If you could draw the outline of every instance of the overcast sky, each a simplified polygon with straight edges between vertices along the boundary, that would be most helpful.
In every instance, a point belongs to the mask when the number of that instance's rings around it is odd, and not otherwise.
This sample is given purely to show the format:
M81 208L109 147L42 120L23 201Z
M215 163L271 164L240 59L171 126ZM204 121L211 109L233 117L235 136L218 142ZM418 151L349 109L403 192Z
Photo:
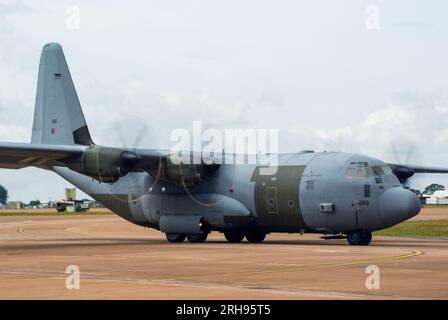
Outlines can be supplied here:
M0 141L26 142L30 141L40 50L46 42L58 42L62 44L93 139L98 144L146 147L169 147L169 133L176 128L191 129L193 120L201 120L204 125L219 128L280 128L279 151L292 152L304 149L358 152L393 162L448 166L448 2L443 0L389 0L263 1L257 0L195 1L22 1L0 0ZM0 183L9 190L10 200L59 199L69 184L53 173L30 168L17 171L0 170ZM448 184L448 179L435 175L427 175L412 182L417 189L433 181ZM73 4L79 9L79 30L72 22Z

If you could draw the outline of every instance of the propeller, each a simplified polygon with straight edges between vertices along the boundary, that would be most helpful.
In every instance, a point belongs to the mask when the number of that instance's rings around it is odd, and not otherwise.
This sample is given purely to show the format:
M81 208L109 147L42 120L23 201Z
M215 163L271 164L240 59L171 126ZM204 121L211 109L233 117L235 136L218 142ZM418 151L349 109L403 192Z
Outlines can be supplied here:
M140 147L143 141L150 141L155 136L151 133L150 135L150 130L149 126L142 122L140 119L128 118L123 121L121 120L117 122L112 126L110 130L113 130L113 136L117 138L114 140L118 141L120 147L123 148L136 149Z
M141 152L137 153L133 151L138 149L142 143L148 144L148 140L153 140L154 135L150 134L150 129L142 120L136 117L129 116L113 122L105 131L105 136L107 137L106 144L115 146L113 147L107 147L97 146L93 148L91 152L94 152L96 161L96 170L90 174L108 179L108 175L103 172L107 172L113 176L115 181L119 178L127 175L128 173L138 171L145 171L154 166L159 164L159 161L155 164L149 151L143 152L144 156L142 156Z
M406 188L410 188L410 178L416 173L412 168L407 166L410 164L411 159L419 158L419 154L415 142L410 142L403 139L399 139L401 140L396 140L391 143L391 148L392 152L396 165L391 166L393 172L400 182Z
M409 178L413 176L414 174L415 173L413 169L405 166L398 165L393 167L392 169L394 174L402 184L405 184Z
M133 152L127 151L125 151L121 153L119 161L119 165L120 175L123 176L133 170L142 159L142 157L137 154Z

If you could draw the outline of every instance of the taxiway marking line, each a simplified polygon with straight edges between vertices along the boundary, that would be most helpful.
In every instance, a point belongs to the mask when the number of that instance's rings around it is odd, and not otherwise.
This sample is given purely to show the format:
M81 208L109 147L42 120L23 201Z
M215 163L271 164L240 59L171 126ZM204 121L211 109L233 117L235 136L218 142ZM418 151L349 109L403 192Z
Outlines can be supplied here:
M167 281L190 280L217 277L248 275L264 274L282 272L288 272L306 270L324 269L326 268L348 266L368 264L375 263L383 262L387 262L404 259L421 255L423 254L423 251L417 250L412 250L411 252L401 255L375 259L364 260L347 262L328 264L316 265L299 267L293 268L277 269L254 271L237 272L233 273L212 274L206 275L186 277L164 278L152 281Z

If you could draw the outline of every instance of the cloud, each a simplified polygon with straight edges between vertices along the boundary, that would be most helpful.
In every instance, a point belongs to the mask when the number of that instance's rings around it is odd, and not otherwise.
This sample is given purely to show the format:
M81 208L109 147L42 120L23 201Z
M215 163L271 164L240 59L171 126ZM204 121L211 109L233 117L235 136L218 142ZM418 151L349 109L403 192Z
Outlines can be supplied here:
M413 4L406 7L419 14L413 16L400 7L385 2L382 7L394 21L422 20L434 23L438 28L426 28L424 32L405 32L408 36L386 28L367 37L360 19L364 17L357 4L342 7L330 1L323 3L312 1L300 3L291 1L280 6L269 1L231 1L217 7L206 1L191 3L176 0L176 5L169 5L161 1L141 2L125 6L117 2L108 2L106 11L103 2L75 1L81 10L81 29L74 31L65 29L66 6L74 3L67 1L10 1L0 0L0 140L29 141L31 130L40 49L45 42L56 41L62 43L94 142L108 145L133 145L138 140L141 147L170 147L169 133L176 128L191 129L193 120L202 120L204 127L227 128L279 128L281 152L294 152L302 149L350 151L364 153L389 160L406 159L411 148L411 161L447 165L446 155L448 96L446 89L448 69L446 62L448 43L443 38L447 23L441 12L446 12L446 5ZM25 195L17 181L27 181L27 173L14 172L0 175L0 180L12 185L11 194ZM47 178L55 185L38 191L43 194L62 189L67 185L56 178ZM37 177L45 180L46 171ZM30 190L27 197L35 197Z
M395 24L393 25L401 28L417 30L423 30L427 29L434 28L435 24L429 21L417 20L404 20L393 23Z
M0 15L4 15L18 13L24 12L32 10L32 7L27 2L18 0L0 0Z
M448 99L446 99L446 92L439 91L425 93L405 92L397 95L401 104L397 104L397 98L392 98L393 102L369 113L361 120L348 126L329 130L314 130L315 143L325 150L331 150L360 153L376 157L394 163L427 165L448 166L448 119L444 114L448 108ZM445 176L436 178L442 181L448 181ZM421 185L426 184L423 179L418 180ZM434 175L425 177L434 179ZM438 113L443 115L437 117Z

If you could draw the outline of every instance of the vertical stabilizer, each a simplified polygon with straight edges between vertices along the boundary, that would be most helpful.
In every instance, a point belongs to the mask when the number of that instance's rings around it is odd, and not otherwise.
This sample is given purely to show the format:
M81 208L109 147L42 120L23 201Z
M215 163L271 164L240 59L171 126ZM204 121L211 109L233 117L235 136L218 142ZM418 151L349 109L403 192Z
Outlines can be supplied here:
M62 47L56 43L49 43L44 46L42 52L39 67L38 82L31 143L37 144L84 145L91 145L93 144L82 110L63 52Z

